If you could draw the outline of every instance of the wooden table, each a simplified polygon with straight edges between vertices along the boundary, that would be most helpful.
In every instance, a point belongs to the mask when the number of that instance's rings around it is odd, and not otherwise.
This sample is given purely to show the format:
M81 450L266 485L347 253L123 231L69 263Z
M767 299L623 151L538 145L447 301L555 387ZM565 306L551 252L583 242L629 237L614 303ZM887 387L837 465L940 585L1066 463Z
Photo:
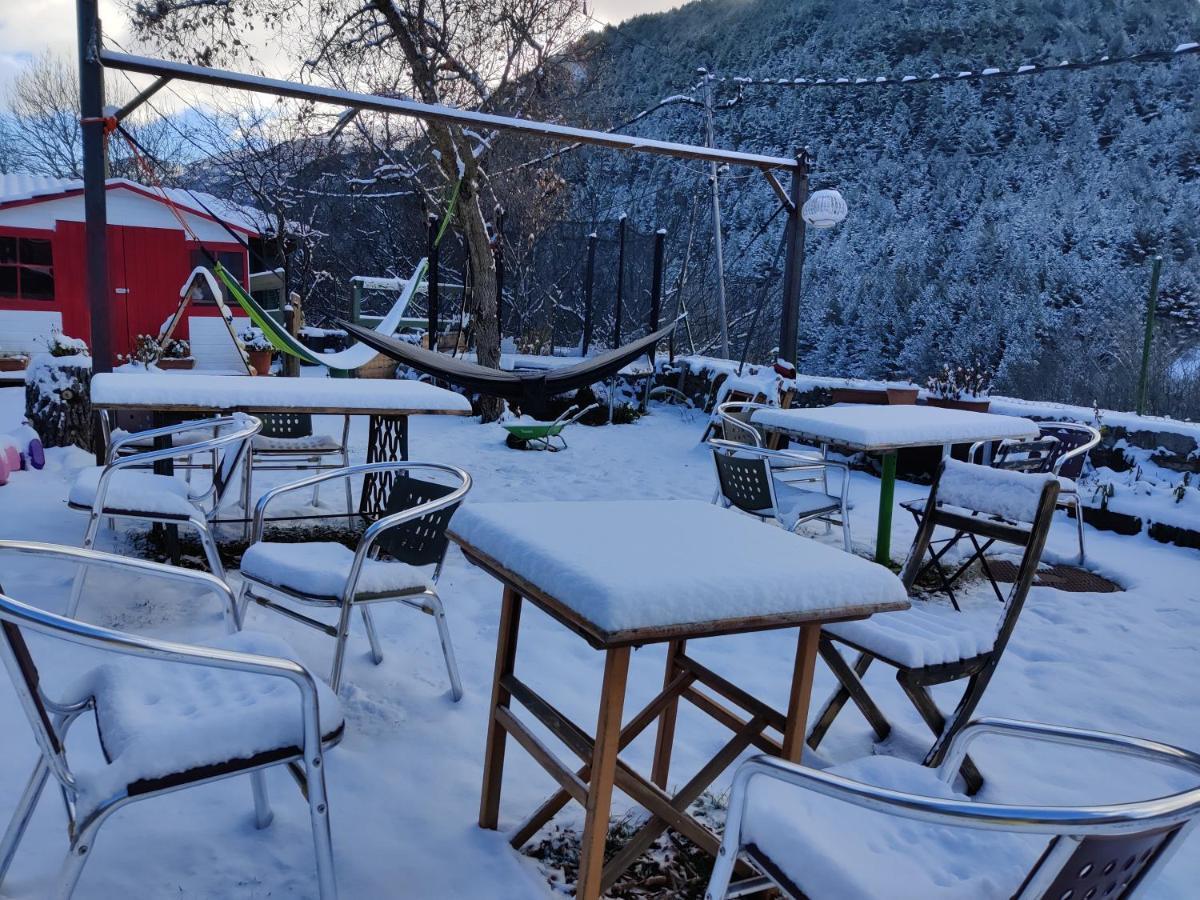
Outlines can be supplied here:
M890 571L836 549L700 501L596 501L590 502L468 503L457 512L448 531L469 559L504 584L479 821L482 828L497 829L506 740L511 735L561 786L510 837L519 848L573 798L586 809L576 898L595 900L670 826L715 856L720 840L685 810L745 750L752 747L798 762L801 757L821 625L908 607L904 586ZM526 599L606 655L596 729L591 736L516 676L516 658L521 607ZM686 655L687 640L761 630L799 627L787 712L780 712ZM679 699L685 699L733 731L734 737L673 796L666 792ZM664 689L622 727L623 708L631 647L664 642L668 644ZM652 817L606 867L603 855L614 785L650 811ZM619 752L656 721L658 730L652 775L647 779L619 758ZM513 713L513 698L579 758L580 765L563 762Z
M883 565L889 565L897 451L904 448L942 446L945 454L953 444L1039 437L1038 425L1031 420L1017 417L919 405L878 406L845 404L819 408L763 409L752 413L751 421L768 431L786 435L791 439L821 447L824 452L831 444L860 452L880 453L883 458L875 560Z
M91 383L92 406L100 411L140 410L183 417L240 412L287 412L347 416L370 415L366 462L408 460L408 416L413 415L471 415L471 404L463 395L419 381L390 379L349 379L228 376L184 372L178 373L107 373L95 375ZM385 502L392 478L386 476L369 477L364 484L361 506L363 512L378 511Z

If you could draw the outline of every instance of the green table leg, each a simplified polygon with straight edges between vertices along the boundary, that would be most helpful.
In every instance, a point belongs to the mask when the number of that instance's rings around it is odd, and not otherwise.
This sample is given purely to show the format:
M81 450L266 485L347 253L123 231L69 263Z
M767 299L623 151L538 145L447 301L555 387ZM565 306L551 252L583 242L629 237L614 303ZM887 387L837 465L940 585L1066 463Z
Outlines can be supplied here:
M882 455L882 470L875 561L883 565L890 565L890 549L896 475L897 455L896 451L889 451Z

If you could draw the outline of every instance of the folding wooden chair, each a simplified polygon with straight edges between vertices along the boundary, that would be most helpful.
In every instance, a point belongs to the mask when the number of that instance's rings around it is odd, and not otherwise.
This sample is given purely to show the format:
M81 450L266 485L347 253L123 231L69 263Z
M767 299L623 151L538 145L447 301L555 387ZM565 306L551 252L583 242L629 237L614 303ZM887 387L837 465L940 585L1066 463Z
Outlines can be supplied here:
M722 900L774 888L797 900L846 900L867 897L920 898L971 898L975 900L1122 900L1146 894L1153 877L1182 845L1200 817L1200 787L1139 801L1089 806L1006 805L970 801L950 788L970 743L986 735L1034 743L1062 745L1153 762L1200 778L1200 755L1157 742L1066 727L998 719L982 719L964 726L952 739L945 760L936 772L890 757L872 757L824 772L761 755L743 763L735 775L721 848L705 896L707 900ZM747 857L763 875L729 886L736 863ZM889 848L903 848L902 854L887 854Z
M824 627L818 650L840 684L818 716L807 738L809 746L816 749L848 699L855 701L881 741L890 734L890 723L869 695L861 679L875 659L895 667L898 682L936 738L923 763L934 767L943 760L949 741L964 726L979 703L1014 630L1040 562L1060 488L1056 477L992 469L948 459L943 461L929 495L921 523L900 577L911 592L938 525L986 541L999 541L1024 548L1017 577L1008 594L999 621L970 618L915 597L911 609L863 619ZM967 679L959 704L949 718L942 714L929 691L932 686ZM962 772L970 794L978 792L984 780L970 758L963 760ZM846 661L834 643L843 643L858 653L852 664Z

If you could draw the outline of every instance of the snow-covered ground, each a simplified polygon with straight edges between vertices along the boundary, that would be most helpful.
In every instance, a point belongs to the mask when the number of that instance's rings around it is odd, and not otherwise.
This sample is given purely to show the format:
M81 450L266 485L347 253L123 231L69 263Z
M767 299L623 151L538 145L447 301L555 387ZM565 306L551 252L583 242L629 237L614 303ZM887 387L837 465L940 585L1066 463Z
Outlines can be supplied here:
M373 667L362 632L353 635L342 692L348 720L346 740L327 757L338 881L344 897L509 898L553 896L536 866L510 849L503 835L476 828L486 717L500 597L500 587L452 549L441 583L467 694L460 704L452 704L432 621L400 606L376 610L386 660ZM1071 594L1036 588L979 712L1130 733L1200 750L1200 552L1088 529L1089 552L1097 570L1128 588L1114 594ZM268 775L277 816L271 829L255 831L248 781L236 779L127 808L105 825L76 897L305 898L316 897L307 810L283 771ZM555 454L518 452L505 448L502 428L450 417L414 418L411 430L412 457L462 465L476 478L472 500L711 498L712 462L697 441L703 421L684 422L676 409L661 407L633 426L568 429L569 451ZM1005 801L1088 802L1127 800L1179 783L1139 765L998 741L980 745L976 758L988 781L983 797ZM522 622L520 675L580 723L593 723L602 659L574 636L530 607ZM79 544L85 517L66 508L65 499L74 472L90 462L82 451L54 450L44 471L18 474L0 492L0 537ZM91 621L145 634L196 641L221 634L220 611L212 601L106 582L85 597L79 614ZM884 666L868 676L869 686L898 726L889 741L875 747L868 726L851 707L837 720L814 763L842 762L873 753L919 758L931 739ZM785 704L794 634L766 633L697 642L692 649L705 663L779 707ZM47 791L3 891L6 898L45 897L65 846L62 806ZM34 744L9 683L0 680L0 819L7 819L34 759ZM554 788L552 781L516 746L508 753L501 826L513 826ZM683 709L672 776L681 783L723 744L728 734L694 710ZM66 603L62 576L2 560L0 580L9 593L57 612ZM318 674L326 671L333 649L327 637L254 609L246 626L283 636ZM1152 898L1194 898L1200 879L1200 838L1193 837L1147 894ZM661 687L663 648L650 646L634 654L626 710L639 708ZM864 554L872 545L879 482L858 472L852 481L854 539ZM38 641L51 691L63 672L88 664L79 651L52 650ZM1054 526L1047 557L1072 558L1075 526L1063 517ZM23 392L0 388L0 434L19 423ZM653 728L627 752L631 762L648 770ZM913 531L909 515L897 510L895 548L906 548ZM832 677L819 665L814 699L819 703L832 688ZM979 590L968 601L979 609L995 608L995 599ZM924 489L901 482L896 501L918 497ZM77 728L83 754L93 753L85 727ZM353 430L358 457L363 451L365 424ZM956 695L953 687L938 695L947 707Z

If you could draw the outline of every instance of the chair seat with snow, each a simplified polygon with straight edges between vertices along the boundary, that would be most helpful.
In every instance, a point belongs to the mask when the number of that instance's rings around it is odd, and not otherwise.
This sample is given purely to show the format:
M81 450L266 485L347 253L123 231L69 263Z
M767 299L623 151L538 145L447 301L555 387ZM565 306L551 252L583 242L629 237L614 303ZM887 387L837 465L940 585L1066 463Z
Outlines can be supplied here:
M1156 742L1060 726L984 718L966 725L951 742L944 762L935 770L889 757L872 757L822 771L760 755L742 764L734 778L723 840L705 898L719 900L773 887L794 900L962 900L1123 900L1139 894L1185 840L1200 811L1200 755ZM1189 786L1168 795L1133 802L1088 806L1013 805L972 801L951 788L969 744L987 735L1030 743L1070 745L1084 766L1096 752L1148 761L1189 773ZM736 862L746 857L761 874L731 885Z
M462 697L462 687L442 603L436 587L448 545L445 528L472 485L467 472L447 465L398 461L362 464L326 472L269 490L260 499L255 510L252 544L243 555L240 571L243 581L238 605L242 612L251 601L336 638L330 683L334 691L339 689L353 610L360 612L376 665L384 658L369 606L393 600L434 617L455 701ZM331 542L278 543L263 540L267 507L284 494L315 487L324 482L370 474L393 479L383 515L368 526L355 549ZM337 609L336 624L328 624L296 608L305 606Z
M53 776L66 800L69 848L53 897L68 900L94 847L97 833L110 815L130 803L225 778L250 775L258 828L265 828L272 820L263 769L287 765L307 799L315 844L319 892L322 900L336 897L323 761L325 751L342 740L344 718L336 695L302 665L282 639L239 631L206 645L188 645L134 636L51 614L4 595L0 587L0 652L37 741L38 761L0 844L0 884L11 864L47 780ZM162 589L180 585L198 597L213 595L223 603L230 625L236 625L236 599L223 581L206 574L89 550L0 540L0 556L25 555L49 569L68 565L138 576ZM42 675L50 655L47 643L29 644L29 633L96 651L96 664L78 674L52 700ZM101 745L96 761L83 758L86 748L68 750L68 730L78 718L91 714Z
M914 596L911 609L874 616L865 620L828 625L823 629L818 651L840 684L818 715L806 741L815 750L848 700L853 700L881 741L890 734L890 723L866 690L862 677L876 659L895 668L898 683L936 739L923 764L939 765L954 734L965 725L978 705L1012 635L1036 574L1050 526L1059 488L1053 474L1030 474L992 469L948 459L943 461L929 494L927 506L900 577L911 593L931 546L936 527L977 538L1007 543L1023 548L1018 573L999 615L985 611L956 612ZM967 683L955 710L948 718L939 710L930 687L966 679ZM962 773L970 794L979 790L984 780L972 760L964 758ZM850 663L835 645L843 644L856 654Z

